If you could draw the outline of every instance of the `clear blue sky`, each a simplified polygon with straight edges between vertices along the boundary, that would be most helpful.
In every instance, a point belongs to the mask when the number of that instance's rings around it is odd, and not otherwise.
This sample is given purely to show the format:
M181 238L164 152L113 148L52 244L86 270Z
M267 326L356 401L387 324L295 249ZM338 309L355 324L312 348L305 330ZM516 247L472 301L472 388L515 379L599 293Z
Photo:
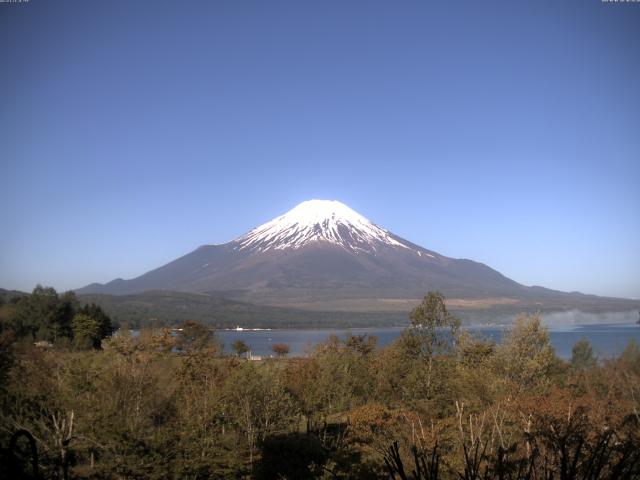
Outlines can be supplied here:
M30 1L26 3L0 3L0 181L0 287L30 290L38 282L64 290L92 282L134 277L205 244L226 242L309 198L337 199L406 239L446 255L480 260L523 284L606 295L640 297L640 3L607 4L597 0L563 1L314 1L269 2L261 1Z

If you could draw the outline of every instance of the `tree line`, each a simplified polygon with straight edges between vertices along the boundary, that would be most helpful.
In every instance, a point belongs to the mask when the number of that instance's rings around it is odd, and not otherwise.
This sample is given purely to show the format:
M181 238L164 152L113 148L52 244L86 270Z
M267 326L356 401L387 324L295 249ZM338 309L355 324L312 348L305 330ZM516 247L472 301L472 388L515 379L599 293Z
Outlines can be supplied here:
M74 292L70 291L59 295L54 288L37 285L30 295L13 296L8 302L0 296L0 320L3 332L9 332L17 340L38 341L44 344L73 345L78 348L100 348L102 339L110 337L114 330L110 317L103 311L101 307L93 303L81 305Z
M221 478L292 479L316 478L373 479L563 479L638 478L640 471L640 347L632 341L618 358L597 359L586 340L576 343L571 361L559 360L550 344L548 332L538 315L520 317L499 345L460 329L458 320L447 311L442 295L431 293L410 313L411 324L395 342L381 349L372 335L333 336L302 358L286 358L285 348L279 357L254 363L242 357L243 345L235 345L237 355L225 356L219 338L209 327L187 321L177 333L165 328L146 328L134 337L126 328L97 342L86 342L85 321L73 321L81 314L93 319L91 331L96 335L96 316L77 305L67 312L68 296L39 292L38 302L47 299L48 313L31 303L19 307L3 305L0 320L1 401L0 446L6 447L15 431L27 431L36 440L40 478L141 479L198 479ZM23 440L11 455L13 467L29 471L29 453ZM29 307L41 319L39 325L17 310ZM52 342L53 348L37 348L33 344L37 338Z

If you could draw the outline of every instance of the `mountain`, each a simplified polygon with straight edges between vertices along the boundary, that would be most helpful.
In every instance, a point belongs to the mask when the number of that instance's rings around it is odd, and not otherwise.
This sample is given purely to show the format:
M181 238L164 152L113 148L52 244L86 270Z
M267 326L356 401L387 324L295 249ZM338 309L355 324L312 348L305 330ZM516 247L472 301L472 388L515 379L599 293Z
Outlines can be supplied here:
M592 296L521 285L486 265L471 260L449 258L410 242L375 224L339 201L311 200L302 203L286 213L225 244L203 246L165 265L130 280L117 279L105 284L92 284L78 290L79 294L125 295L157 290L216 295L258 304L320 310L369 311L391 311L406 310L429 290L441 291L453 305L462 308L480 308L505 305L554 305L559 308L570 308L596 304L605 300ZM621 299L606 299L607 303L619 309L636 307Z
M28 295L27 293L15 290L8 290L1 288L0 289L0 304L1 306L3 302L6 303L10 302L15 298L20 297Z

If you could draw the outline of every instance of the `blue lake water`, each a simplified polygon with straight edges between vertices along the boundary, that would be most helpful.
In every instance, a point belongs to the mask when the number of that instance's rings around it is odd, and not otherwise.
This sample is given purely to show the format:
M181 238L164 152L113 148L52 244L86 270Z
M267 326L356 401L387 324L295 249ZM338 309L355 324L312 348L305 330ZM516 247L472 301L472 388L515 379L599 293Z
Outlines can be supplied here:
M316 330L286 329L251 331L253 330L218 330L217 333L224 343L226 351L230 352L232 343L239 339L245 341L252 351L252 355L267 356L272 355L271 346L276 343L284 343L290 346L290 356L303 356L314 348L316 344L326 341L331 334L343 338L349 333L356 335L366 334L378 337L378 346L384 346L395 340L404 329L400 327L389 328L320 329ZM590 342L599 358L606 358L615 356L622 352L631 338L640 344L640 325L629 322L624 323L549 325L551 343L560 357L566 359L570 358L573 345L583 337ZM500 342L509 327L503 326L473 326L465 328L471 332Z

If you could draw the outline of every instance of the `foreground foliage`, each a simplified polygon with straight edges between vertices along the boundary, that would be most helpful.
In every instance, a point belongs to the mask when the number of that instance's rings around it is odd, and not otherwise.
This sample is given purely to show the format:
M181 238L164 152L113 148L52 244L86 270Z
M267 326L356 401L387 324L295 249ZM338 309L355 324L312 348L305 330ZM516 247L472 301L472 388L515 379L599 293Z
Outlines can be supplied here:
M442 296L431 293L411 315L412 324L396 342L380 350L372 336L332 337L305 358L285 358L284 347L281 357L253 363L244 357L244 345L237 345L237 355L225 357L215 334L197 323L187 322L176 336L168 329L148 329L133 337L123 328L117 336L97 344L94 339L100 335L98 313L77 306L72 315L61 314L60 302L47 297L59 317L34 308L47 330L25 314L17 324L3 313L0 336L0 446L7 447L14 432L25 429L35 440L39 456L38 467L42 478L138 479L277 478L523 479L632 478L640 476L640 350L633 342L619 358L597 362L587 342L576 345L571 363L558 360L550 345L548 333L538 316L521 317L499 346L459 330L457 321L447 313ZM29 472L29 447L23 438L16 443L15 467ZM33 334L54 340L53 349L33 347ZM50 318L65 318L65 330Z

